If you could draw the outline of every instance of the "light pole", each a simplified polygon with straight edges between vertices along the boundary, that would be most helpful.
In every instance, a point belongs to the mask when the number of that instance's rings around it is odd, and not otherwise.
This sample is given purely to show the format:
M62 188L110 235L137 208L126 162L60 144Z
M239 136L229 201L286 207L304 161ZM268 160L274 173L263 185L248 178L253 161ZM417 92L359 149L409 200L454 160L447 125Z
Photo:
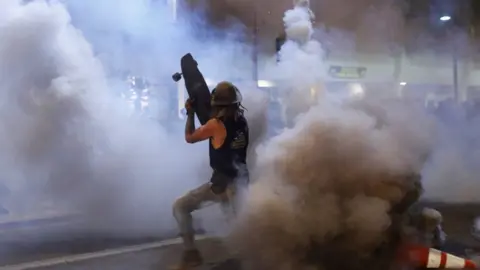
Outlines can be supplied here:
M447 25L447 37L451 43L452 56L453 66L452 64L453 76L453 84L454 98L457 103L459 100L458 77L458 61L457 48L456 43L451 33L450 25ZM439 18L439 20L446 23L452 20L451 16L447 15L444 15Z
M177 0L168 0L168 6L170 7L172 14L172 18L174 22L177 21L178 11L178 5Z
M252 76L254 81L254 84L257 88L258 86L258 45L258 30L259 32L258 26L257 9L257 5L254 6L253 15L253 49L252 47L253 72Z

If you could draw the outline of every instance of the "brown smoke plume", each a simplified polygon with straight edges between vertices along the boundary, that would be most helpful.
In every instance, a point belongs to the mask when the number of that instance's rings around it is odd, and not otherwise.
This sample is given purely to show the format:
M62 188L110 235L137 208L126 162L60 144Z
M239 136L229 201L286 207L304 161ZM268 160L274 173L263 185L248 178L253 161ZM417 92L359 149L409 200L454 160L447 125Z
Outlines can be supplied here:
M249 190L247 203L231 235L232 244L253 269L297 270L304 269L386 269L395 250L391 233L394 229L391 212L393 207L398 207L407 193L418 187L418 175L431 149L432 128L428 119L404 104L380 104L362 102L343 106L321 105L313 108L300 118L293 129L288 130L270 141L258 151L258 178ZM399 209L400 215L406 210Z

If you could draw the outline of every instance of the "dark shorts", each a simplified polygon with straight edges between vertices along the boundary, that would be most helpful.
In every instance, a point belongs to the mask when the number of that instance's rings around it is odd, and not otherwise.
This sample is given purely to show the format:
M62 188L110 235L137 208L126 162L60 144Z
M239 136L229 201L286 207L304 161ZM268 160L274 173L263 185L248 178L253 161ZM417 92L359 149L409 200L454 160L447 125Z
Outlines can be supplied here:
M210 181L212 185L212 190L215 193L222 193L227 187L229 185L233 184L242 187L248 186L249 182L249 174L248 169L245 167L238 170L235 175L223 173L217 170L213 171Z

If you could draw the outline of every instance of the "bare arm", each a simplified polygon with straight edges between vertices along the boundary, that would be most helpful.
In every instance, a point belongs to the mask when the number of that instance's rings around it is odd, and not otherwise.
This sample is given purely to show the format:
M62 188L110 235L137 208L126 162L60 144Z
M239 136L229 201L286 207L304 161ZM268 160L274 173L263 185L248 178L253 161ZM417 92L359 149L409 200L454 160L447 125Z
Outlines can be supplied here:
M215 126L216 125L215 120L209 120L206 124L202 126L197 129L195 129L194 118L189 116L187 119L187 121L185 129L185 139L187 143L194 143L208 139L214 136Z

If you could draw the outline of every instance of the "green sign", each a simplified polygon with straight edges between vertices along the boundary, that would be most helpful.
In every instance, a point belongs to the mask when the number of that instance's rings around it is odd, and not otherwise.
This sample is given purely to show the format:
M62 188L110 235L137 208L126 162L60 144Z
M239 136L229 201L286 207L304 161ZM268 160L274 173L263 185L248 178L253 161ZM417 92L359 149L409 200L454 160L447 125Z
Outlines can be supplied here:
M352 67L334 66L330 66L329 71L330 76L341 79L361 79L365 77L366 76L367 68L365 67Z

